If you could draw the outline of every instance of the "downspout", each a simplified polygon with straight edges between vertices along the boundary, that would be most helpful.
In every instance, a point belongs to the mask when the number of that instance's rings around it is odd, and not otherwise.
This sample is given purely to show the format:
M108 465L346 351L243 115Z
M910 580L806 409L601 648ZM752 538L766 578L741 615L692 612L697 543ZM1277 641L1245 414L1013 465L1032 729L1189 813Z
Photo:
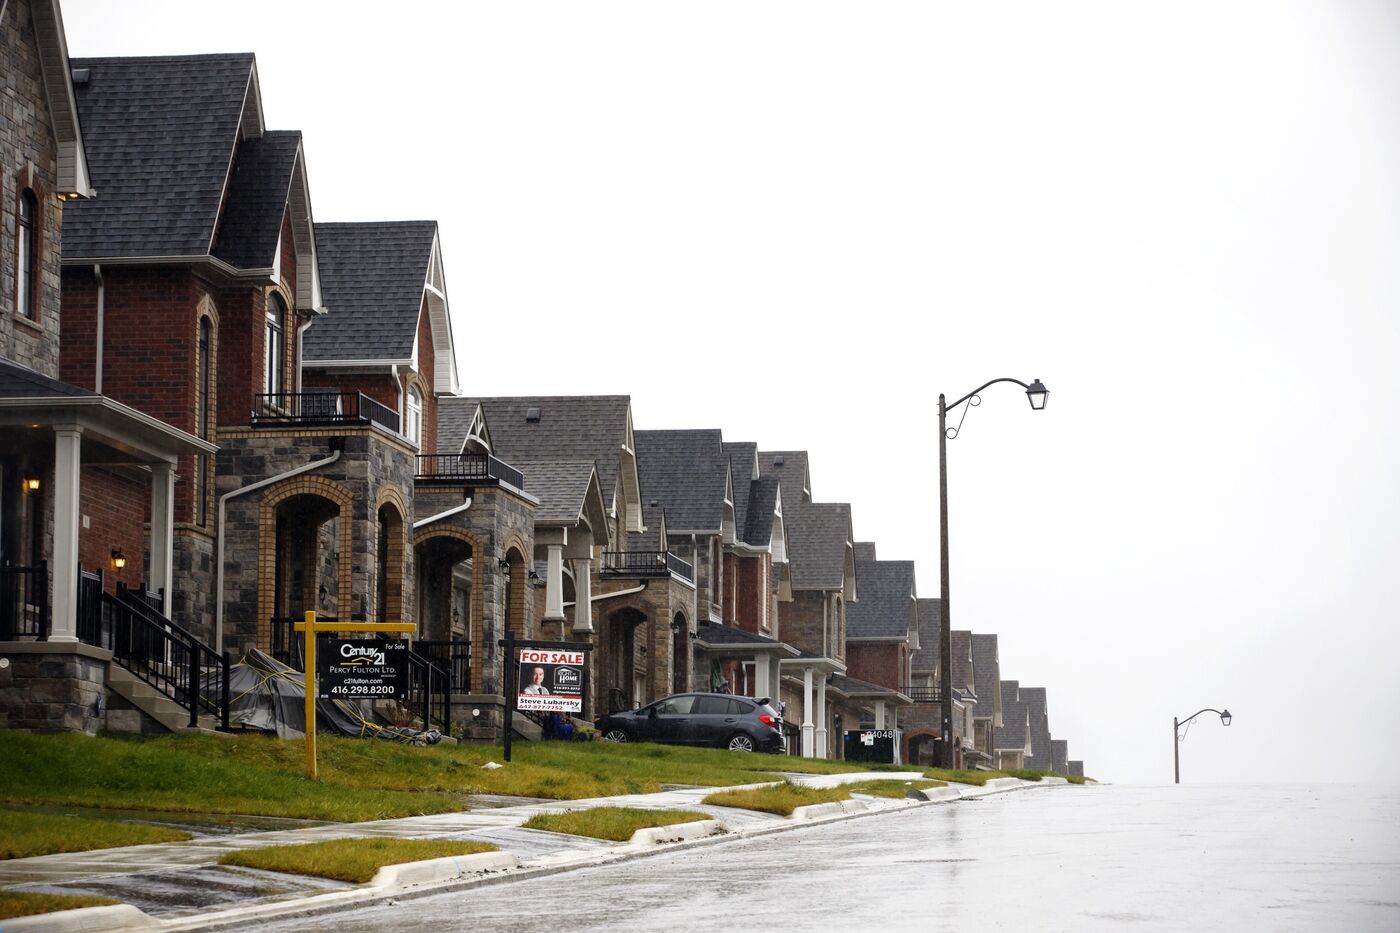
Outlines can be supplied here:
M431 516L418 521L414 522L412 527L415 531L422 527L436 522L466 510L471 507L473 500L469 497L463 503Z
M103 391L104 324L105 318L105 285L100 264L94 264L93 272L97 286L96 301L96 319L95 328L96 334L94 390L100 396Z
M404 428L404 421L406 413L404 409L404 394L399 375L399 363L390 364L391 376L394 386L397 400L396 405L396 409L400 419L400 428ZM400 433L404 433L401 429Z
M590 605L595 605L600 602L606 600L624 596L634 595L643 591L648 588L649 581L644 581L641 585L633 588L603 594L591 597ZM575 606L575 600L563 603L564 608Z
M303 389L303 381L302 372L304 359L303 352L303 340L305 331L314 323L315 319L314 315L308 315L307 320L297 327L296 365L296 380L295 391L300 394Z
M341 456L341 450L336 450L328 457L302 465L280 474L258 481L223 494L218 501L218 529L216 541L215 574L214 590L216 601L215 626L216 630L215 651L222 656L223 650L223 576L225 541L225 525L226 505L228 500L250 493L286 479L305 473L336 462Z

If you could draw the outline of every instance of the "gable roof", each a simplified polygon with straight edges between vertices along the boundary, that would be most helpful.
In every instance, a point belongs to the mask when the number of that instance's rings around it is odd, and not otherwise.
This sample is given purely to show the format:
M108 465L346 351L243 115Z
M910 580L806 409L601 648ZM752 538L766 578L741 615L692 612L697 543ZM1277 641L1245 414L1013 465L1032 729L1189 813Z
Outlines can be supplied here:
M1056 739L1052 738L1050 743L1051 749L1051 770L1058 774L1068 774L1068 740Z
M1051 734L1048 722L1048 700L1046 687L1020 687L1020 696L1030 712L1030 735L1032 747L1032 753L1025 764L1029 768L1050 769L1050 746Z
M639 430L634 433L637 466L645 508L655 502L665 509L668 528L674 532L721 532L724 521L729 462L724 453L720 429L693 430Z
M261 137L244 140L238 147L224 208L212 254L233 266L241 268L271 267L276 260L282 225L301 145L301 133L294 131L265 132Z
M994 634L972 634L973 675L975 687L981 706L978 714L980 718L997 715L1002 709L1000 694L999 657L998 636Z
M596 471L592 462L587 460L568 461L562 460L531 461L523 460L512 464L525 475L531 494L539 500L535 515L535 523L574 525L583 519L593 526L606 519L598 513L601 508L601 497L597 489ZM598 503L590 502L590 498L598 499Z
M860 598L848 604L846 609L847 639L902 641L909 637L915 609L915 566L913 561L882 561L857 559L856 570L860 588Z
M942 601L938 598L919 598L916 602L918 617L918 634L919 646L912 657L912 671L924 673L933 673L938 669L942 628Z
M760 472L764 475L777 475L787 492L785 503L790 509L805 501L810 502L810 480L808 456L807 451L760 451L758 455Z
M88 198L96 195L91 183L84 138L81 128L61 8L59 0L33 0L30 9L50 119L57 145L57 194Z
M413 358L427 281L438 233L436 220L342 223L316 223L315 234L323 294L329 313L309 327L303 338L303 358L308 364L325 361L361 361L406 362Z
M519 467L520 461L587 460L596 465L605 506L614 502L620 482L629 483L632 479L620 476L621 451L630 443L630 396L549 396L479 398L446 397L439 399L438 453L458 453L465 437L466 426L462 411L474 412L479 401L490 427L494 454ZM531 409L538 409L538 420L526 420Z
M981 698L975 694L975 680L973 672L972 649L972 633L968 631L953 630L951 636L953 685L975 701Z
M784 518L788 540L793 589L842 590L845 585L852 534L851 506L844 503L805 503L794 509L786 501Z
M723 454L729 462L733 483L733 499L736 533L745 543L750 543L745 535L748 519L748 506L752 488L760 475L757 469L757 444L750 442L723 442Z
M71 64L78 79L74 83L92 182L101 196L90 201L77 201L65 206L62 245L64 262L163 257L209 256L241 124L249 137L262 134L254 55L238 54L73 59Z
M781 503L779 478L773 476L763 476L747 485L736 480L736 495L739 487L749 486L745 521L739 526L742 530L742 540L753 547L770 547L773 543L773 533L776 515ZM775 553L775 559L786 558L785 550L780 554Z
M1002 699L1003 717L1002 725L994 727L993 746L994 751L1023 751L1027 742L1027 707L1020 693L1018 681L1001 681L999 685Z

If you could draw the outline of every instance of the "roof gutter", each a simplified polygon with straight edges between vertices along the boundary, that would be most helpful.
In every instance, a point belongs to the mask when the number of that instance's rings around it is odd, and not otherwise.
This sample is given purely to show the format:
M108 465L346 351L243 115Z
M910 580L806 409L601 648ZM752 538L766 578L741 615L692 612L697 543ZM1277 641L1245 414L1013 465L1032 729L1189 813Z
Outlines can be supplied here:
M473 503L472 497L467 497L463 503L431 516L418 521L414 522L412 527L415 531L420 528L439 521L466 510L470 508Z
M328 457L308 463L277 475L263 479L223 494L218 501L218 527L216 547L214 592L216 601L215 624L216 634L215 649L218 654L223 654L223 576L225 541L225 514L228 500L242 496L281 481L335 463L341 456L341 450L336 450Z
M592 596L590 600L590 606L606 600L624 596L634 595L647 589L650 581L649 580L636 587L618 591ZM570 601L562 604L565 607L571 607L575 605L577 601Z

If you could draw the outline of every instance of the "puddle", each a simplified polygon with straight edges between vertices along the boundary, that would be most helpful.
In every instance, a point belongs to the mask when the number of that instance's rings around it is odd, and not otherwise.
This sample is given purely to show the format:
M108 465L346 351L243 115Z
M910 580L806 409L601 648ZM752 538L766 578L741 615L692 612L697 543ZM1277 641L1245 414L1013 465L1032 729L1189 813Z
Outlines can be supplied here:
M327 825L324 821L232 814L158 811L154 810L122 810L77 806L24 806L2 805L12 809L21 809L30 812L80 816L122 822L149 824L188 832L197 839L253 832L295 829Z

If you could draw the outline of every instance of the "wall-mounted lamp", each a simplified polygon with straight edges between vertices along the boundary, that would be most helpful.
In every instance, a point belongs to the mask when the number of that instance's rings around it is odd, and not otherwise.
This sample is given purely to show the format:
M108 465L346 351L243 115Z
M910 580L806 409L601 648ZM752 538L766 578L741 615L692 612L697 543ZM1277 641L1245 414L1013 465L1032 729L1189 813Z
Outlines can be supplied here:
M534 582L538 582L541 578L539 574L536 570L532 569L528 572L528 577L529 581Z
M119 570L124 569L127 561L123 553L120 549L113 549L111 552L111 557L114 567Z
M30 492L38 492L41 486L41 481L38 475L30 475L25 477L24 482L24 488Z
M511 570L511 562L503 558L498 560L498 568L501 573L509 574Z

